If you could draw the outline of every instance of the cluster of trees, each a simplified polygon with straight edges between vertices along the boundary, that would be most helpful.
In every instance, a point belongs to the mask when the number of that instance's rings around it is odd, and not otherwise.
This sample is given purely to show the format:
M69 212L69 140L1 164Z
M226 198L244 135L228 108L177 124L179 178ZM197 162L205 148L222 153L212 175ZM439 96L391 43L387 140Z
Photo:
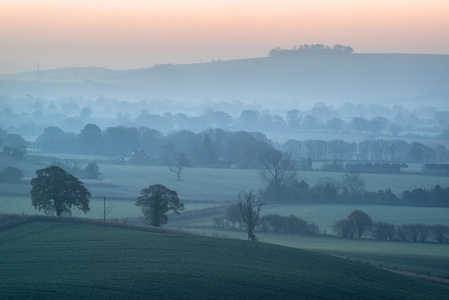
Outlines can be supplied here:
M435 206L447 206L449 203L449 187L442 187L438 185L430 189L417 188L412 190L405 190L398 196L389 189L380 189L376 192L372 191L368 191L364 188L365 184L358 173L345 173L340 180L328 177L320 177L312 187L304 180L299 181L295 179L290 184L283 186L278 186L272 181L267 184L265 188L261 189L259 192L262 199L267 202L319 203L353 203L376 204L405 205L411 205L424 206L428 205Z
M292 49L288 50L278 47L274 49L270 50L268 56L271 57L276 57L295 56L305 54L349 54L354 51L352 47L348 46L344 46L337 44L332 47L327 45L317 44L309 45L305 44L298 46L294 46Z
M57 166L63 169L67 172L73 175L83 179L100 179L101 173L98 164L94 162L88 163L83 169L77 160L71 159L60 159L58 160L53 160L50 165Z
M3 154L8 155L14 158L18 159L22 159L26 153L27 143L23 137L17 134L8 133L7 131L0 128L0 147L2 150Z
M315 224L304 220L296 216L292 215L286 216L282 216L278 214L269 214L264 216L264 221L261 226L260 230L270 232L288 234L297 234L316 235L320 233L319 227Z
M311 186L303 180L298 181L297 174L293 161L288 153L271 148L266 150L262 153L262 160L263 168L260 172L261 179L267 185L259 191L260 197L267 202L291 202L302 203L307 202L322 203L330 202L335 203L344 202L396 204L446 206L449 202L449 188L443 188L437 184L433 189L426 190L421 188L417 188L411 191L407 190L403 192L401 197L396 196L390 189L380 190L376 192L370 192L365 189L365 183L360 174L356 172L352 172L344 173L340 179L325 177L318 178L315 184Z
M58 216L71 215L73 206L87 213L90 209L89 204L90 192L79 179L58 166L52 166L35 171L37 176L30 181L32 187L30 192L32 204L36 209L41 210L48 214L54 214ZM298 234L320 234L320 229L313 223L309 223L295 216L281 216L277 214L271 214L261 217L261 211L264 203L259 196L251 191L247 192L243 190L238 193L236 203L228 207L223 216L214 220L218 226L235 228L236 224L247 231L249 240L255 241L256 237L254 233L256 228L277 233ZM440 225L409 224L398 226L383 222L374 223L369 215L360 210L356 209L349 214L345 219L335 222L333 226L334 233L338 236L346 238L361 238L369 232L372 238L382 240L394 240L418 242L426 242L449 243L449 226ZM184 210L184 205L179 199L176 191L171 190L160 184L155 184L141 190L135 205L141 207L145 222L150 225L160 227L168 222L167 212L178 214ZM449 193L449 189L434 188L432 192L444 197L443 192ZM359 189L360 185L355 185L355 190Z
M216 166L224 163L237 165L241 167L260 167L261 154L265 149L275 147L264 133L243 131L229 131L218 128L210 129L197 133L186 130L175 131L165 135L161 132L147 127L109 127L103 130L94 124L87 124L78 134L63 132L60 128L52 126L46 128L42 134L38 136L35 146L38 150L51 153L74 153L129 157L132 152L139 148L145 149L149 161L156 163L166 163L174 156L182 152L187 160L196 165L211 166ZM296 163L296 168L310 168L311 160L370 161L386 161L390 162L411 161L430 163L439 162L449 159L449 150L442 144L435 144L428 146L418 142L408 143L402 140L373 140L358 142L346 142L342 140L325 141L321 140L289 140L277 146L289 155Z
M312 140L300 141L291 139L280 145L281 149L286 152L295 160L300 160L305 158L309 158L313 160L336 161L371 161L398 162L409 161L429 163L433 163L445 161L449 160L449 151L444 144L439 143L435 143L430 146L417 142L408 143L403 140L368 140L360 142L348 142L338 139L329 141L319 140Z
M354 210L344 219L338 221L333 224L333 231L337 236L350 239L366 237L381 240L390 240L414 242L424 242L449 243L449 226L443 225L429 225L417 223L406 224L397 226L391 223L381 222L373 222L369 215L360 210Z
M51 124L69 132L77 132L87 124L94 123L101 127L114 126L149 127L165 133L175 130L190 130L197 132L211 128L220 128L230 130L270 131L305 130L336 132L352 132L368 134L386 134L397 136L404 131L432 131L441 133L438 138L447 139L449 128L449 112L430 107L424 107L414 110L408 110L400 106L387 107L376 104L361 104L345 103L337 108L321 103L316 103L312 108L303 110L293 109L280 113L273 113L260 107L249 106L236 101L229 103L218 103L200 106L193 108L169 100L157 101L144 100L131 103L114 99L100 98L96 100L72 99L60 99L57 103L42 99L35 99L30 95L25 99L15 99L0 96L1 103L0 114L0 127L7 128L13 133L29 136L36 136L48 126L48 120L53 120Z
M294 234L317 235L321 234L319 227L316 224L308 222L294 215L284 216L277 214L270 214L261 216L261 209L264 204L258 197L258 195L251 192L247 193L242 190L238 195L238 199L237 203L229 205L222 216L214 218L215 226L222 228L237 229L244 229L248 234L248 240L255 240L255 229L280 234ZM449 226L441 225L409 224L398 226L390 223L382 222L373 222L372 218L366 213L356 208L345 218L334 223L332 227L335 235L339 237L351 239L358 238L368 238L380 240L419 242L449 243Z
M284 216L277 214L268 214L259 219L260 223L257 229L263 231L284 234L297 234L316 235L320 233L320 231L317 225L306 221L294 215ZM216 227L231 229L247 229L244 226L245 223L242 218L238 204L231 204L226 209L222 216L213 218L214 223Z
M197 165L214 166L235 164L241 167L258 167L260 163L260 155L264 149L272 145L264 134L257 132L249 132L241 131L231 132L220 129L211 129L198 134L185 130L175 132L165 135L157 130L146 127L109 127L102 131L96 124L87 124L79 134L67 133L56 127L49 127L36 139L36 146L40 151L49 152L75 153L109 155L113 157L120 156L129 157L136 149L142 148L146 153L149 162L166 164L177 157L181 159L185 159Z
M72 207L76 207L86 213L90 210L89 201L91 194L79 179L58 166L52 166L35 171L37 176L30 181L32 187L30 192L32 204L38 211L43 210L47 215L67 216L71 216L72 212ZM176 191L171 190L160 184L155 184L141 190L140 195L134 205L141 207L143 213L145 217L145 223L150 225L159 227L167 223L168 220L167 213L171 211L177 214L184 209L184 204L179 201Z

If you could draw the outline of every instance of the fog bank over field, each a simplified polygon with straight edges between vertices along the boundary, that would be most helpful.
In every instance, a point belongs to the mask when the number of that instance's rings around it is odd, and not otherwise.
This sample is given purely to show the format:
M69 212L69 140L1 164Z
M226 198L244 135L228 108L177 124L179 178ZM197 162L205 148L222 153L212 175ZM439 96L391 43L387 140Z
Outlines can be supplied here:
M410 108L428 106L444 109L449 107L449 55L387 54L351 54L337 55L309 54L294 56L270 57L178 65L157 65L151 68L128 70L111 70L99 68L68 68L53 70L45 70L45 66L33 72L0 75L0 95L18 97L27 95L54 100L70 97L96 100L99 96L134 102L144 100L168 100L185 103L229 102L240 101L246 104L256 104L268 109L283 107L311 107L314 103L321 102L331 105L339 105L347 102L358 103L375 103L383 105L403 105Z

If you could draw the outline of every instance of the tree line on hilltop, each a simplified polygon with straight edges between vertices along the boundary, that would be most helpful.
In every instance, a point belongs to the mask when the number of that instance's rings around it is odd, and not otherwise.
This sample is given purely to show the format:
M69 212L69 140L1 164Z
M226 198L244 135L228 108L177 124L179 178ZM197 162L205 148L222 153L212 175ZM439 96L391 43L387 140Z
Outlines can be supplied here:
M318 54L323 55L328 54L326 55L333 54L350 54L355 50L349 46L345 46L337 44L332 47L327 45L319 44L313 44L311 45L307 44L303 44L298 46L294 46L290 49L283 49L278 47L269 51L268 57L288 57L307 54Z

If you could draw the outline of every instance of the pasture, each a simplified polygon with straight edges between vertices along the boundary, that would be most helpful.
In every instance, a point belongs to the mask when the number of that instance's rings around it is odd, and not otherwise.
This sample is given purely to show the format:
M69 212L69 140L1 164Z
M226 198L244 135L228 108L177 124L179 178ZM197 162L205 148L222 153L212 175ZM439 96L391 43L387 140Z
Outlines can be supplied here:
M322 232L331 233L333 224L337 221L345 218L355 209L359 209L370 215L374 222L386 222L401 225L409 223L421 223L430 225L441 224L449 226L449 208L435 207L412 207L404 206L341 204L265 204L262 210L262 215L271 214L278 214L287 216L292 214L305 220L316 224ZM195 201L185 200L185 211L178 216L170 214L168 226L177 227L214 227L213 217L221 216L228 205L235 202ZM143 215L140 209L134 205L137 197L133 199L106 198L106 216L108 220L127 220L141 218ZM44 213L34 209L29 196L22 195L18 196L9 196L0 195L0 213L10 213L31 215ZM72 216L93 219L104 219L104 198L91 198L90 205L91 210L86 214L76 209L72 210Z
M151 184L160 183L172 189L176 190L181 198L195 200L234 200L237 193L242 189L257 191L264 187L258 170L250 169L195 168L187 168L181 172L182 181L177 181L176 176L165 167L159 166L152 166L99 164L100 170L104 176L104 180L117 184L120 190L125 189L129 192L137 192ZM419 174L405 173L407 174L361 174L361 178L365 181L365 188L370 191L376 191L389 188L398 195L407 189L422 188L432 188L436 185L449 186L449 177L433 176L426 176ZM324 177L340 179L344 173L334 172L302 171L298 171L298 180L304 180L312 187L319 178ZM116 191L120 194L125 191Z
M368 264L377 267L404 271L449 279L449 245L445 244L416 243L392 241L360 240L339 239L327 236L303 236L295 235L275 234L260 232L256 232L257 240L263 243L274 244L316 252L343 258ZM192 228L187 230L189 232L218 237L246 240L247 236L245 232L236 230L226 230L202 228Z
M181 234L159 233L79 223L37 220L31 223L18 225L0 232L0 250L3 254L0 258L2 269L0 276L0 299L18 298L101 299L140 299L144 298L193 299L299 299L443 299L449 294L449 287L400 275L349 260L297 249L264 243L253 243L232 239L211 238Z
M106 197L106 217L108 221L117 221L141 225L142 213L134 204L141 189L155 183L160 183L176 191L185 205L185 211L179 216L169 215L168 227L203 233L210 235L247 239L243 231L231 231L214 228L213 218L222 215L228 204L235 203L237 192L243 189L252 189L256 191L263 187L257 170L190 168L184 170L181 175L183 180L177 181L176 176L165 167L127 164L112 164L105 161L98 161L103 176L103 180L83 180L92 194L90 205L91 209L86 215L77 210L73 210L73 216L94 220L103 219L104 205L103 197ZM439 245L429 244L413 244L394 242L356 241L333 239L322 237L300 237L255 233L264 242L311 250L343 257L350 257L375 264L387 265L406 270L422 271L449 277L448 273L441 269L441 265L448 270L447 256L442 258L428 249L436 249ZM266 204L263 209L263 214L276 213L282 215L293 214L309 222L314 222L322 232L331 233L333 222L345 218L353 209L360 209L369 214L375 222L387 222L399 225L410 223L439 224L449 225L449 208L415 207L375 205L335 204ZM413 189L418 187L431 188L438 184L442 186L449 186L449 177L424 176L417 174L361 174L362 179L366 182L366 189L374 191L381 189L390 188L398 194L406 189ZM30 215L44 215L32 208L29 194L30 186L26 180L21 184L0 184L0 213L12 213ZM304 179L311 185L320 177L328 177L339 179L344 173L305 171L297 173L299 180ZM34 176L35 169L45 167L45 164L22 161L20 166L28 178ZM405 255L402 249L408 247L419 250L410 255ZM5 167L10 162L2 160L4 156L0 155L0 161ZM359 247L365 242L371 242L370 246Z
M163 166L140 165L128 163L118 164L88 156L77 156L73 158L91 161L97 161L103 180L84 180L93 197L111 197L123 199L136 199L141 189L153 184L159 183L177 191L180 198L190 200L234 201L237 193L243 189L258 191L265 186L259 175L259 170L253 169L205 168L185 168L181 174L182 181L176 180L176 175ZM410 164L409 172L401 174L376 174L362 173L361 178L365 183L365 188L369 191L376 191L389 188L399 196L404 190L411 190L417 188L432 188L437 184L443 187L449 186L449 177L435 176L425 176L414 172L420 170L421 164ZM10 165L15 166L21 170L27 179L34 177L37 169L45 167L50 162L35 162L16 160L0 154L0 169ZM315 184L318 178L325 177L340 179L344 173L340 172L298 171L297 175L298 180L305 180L311 187ZM315 162L313 167L320 167L321 162ZM18 193L26 192L26 187ZM80 162L81 167L85 166Z

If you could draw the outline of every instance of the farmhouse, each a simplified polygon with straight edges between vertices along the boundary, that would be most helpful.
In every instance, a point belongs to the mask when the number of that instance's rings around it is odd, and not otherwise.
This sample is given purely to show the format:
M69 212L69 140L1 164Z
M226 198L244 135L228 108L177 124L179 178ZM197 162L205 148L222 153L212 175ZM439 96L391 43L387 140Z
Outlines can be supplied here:
M422 167L422 174L427 175L438 175L449 176L449 164L424 164Z
M133 152L131 154L131 160L136 161L144 161L148 160L148 155L144 150L143 148L138 148L140 149L137 149Z

